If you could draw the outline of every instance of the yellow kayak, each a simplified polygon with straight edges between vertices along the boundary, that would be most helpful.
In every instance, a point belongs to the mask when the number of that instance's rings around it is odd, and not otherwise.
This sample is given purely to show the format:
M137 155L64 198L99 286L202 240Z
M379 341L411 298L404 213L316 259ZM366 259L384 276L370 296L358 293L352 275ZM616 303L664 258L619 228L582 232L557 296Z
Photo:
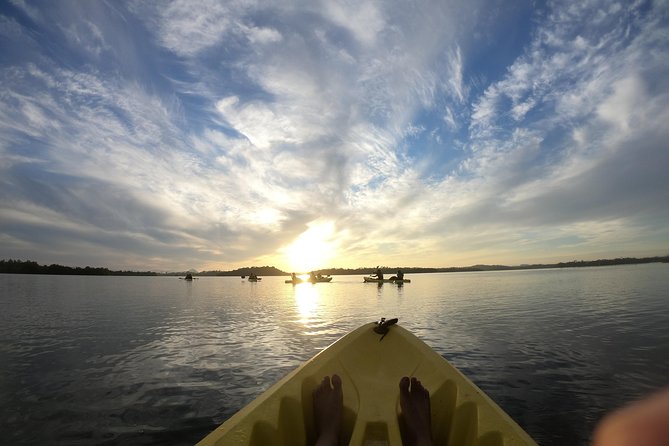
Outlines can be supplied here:
M401 446L402 442L398 420L399 408L399 381L404 376L418 377L430 394L433 436L436 444L483 446L537 445L532 438L486 395L454 367L417 337L402 327L382 320L381 326L377 323L366 324L346 335L290 373L225 422L201 441L197 445L240 446L290 445L303 446L314 444L316 436L313 415L312 393L325 376L336 374L342 379L344 409L340 444L356 446Z

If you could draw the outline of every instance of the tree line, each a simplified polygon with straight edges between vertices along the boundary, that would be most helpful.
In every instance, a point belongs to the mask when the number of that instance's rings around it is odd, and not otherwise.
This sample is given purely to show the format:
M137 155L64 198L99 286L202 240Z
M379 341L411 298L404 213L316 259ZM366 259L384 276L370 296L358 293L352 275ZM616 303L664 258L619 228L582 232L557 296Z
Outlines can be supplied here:
M427 268L419 267L395 267L383 266L379 267L384 273L393 273L400 269L406 274L415 273L460 272L492 271L558 268L587 267L632 264L657 263L669 263L669 256L657 256L659 257L601 259L590 261L577 260L548 264L529 264L513 266L499 265L476 265L464 267ZM0 260L0 273L27 274L78 275L117 276L170 276L185 275L187 272L168 272L162 273L151 271L116 271L101 267L70 267L57 264L41 265L34 261L11 260ZM258 267L246 267L228 271L213 270L215 271L190 272L199 276L247 276L252 273L261 276L285 276L290 274L272 266L260 266ZM378 267L362 267L360 268L327 268L313 271L318 274L333 275L365 275L375 273Z
M147 271L142 272L138 271L113 271L103 267L70 267L57 264L45 265L41 265L34 261L11 260L0 260L0 273L29 274L73 275L117 276L121 275L126 276L155 276L160 274L155 272Z

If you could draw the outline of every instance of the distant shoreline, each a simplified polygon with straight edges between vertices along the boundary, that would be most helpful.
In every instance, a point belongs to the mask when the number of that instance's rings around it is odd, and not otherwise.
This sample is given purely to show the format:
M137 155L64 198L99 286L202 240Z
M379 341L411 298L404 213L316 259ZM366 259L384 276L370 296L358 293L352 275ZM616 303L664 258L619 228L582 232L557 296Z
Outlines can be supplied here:
M49 265L40 265L35 261L8 260L0 260L0 273L19 274L77 275L112 276L181 276L189 273L199 276L231 276L235 277L244 276L254 273L260 276L289 276L290 272L285 272L271 266L247 267L229 271L187 271L173 272L133 271L116 271L101 267L72 267L55 264ZM400 269L406 274L419 273L468 272L520 270L585 267L656 263L669 263L669 256L633 258L601 259L590 261L577 260L550 264L525 264L513 266L501 265L476 265L464 267L427 268L419 267L396 267L381 266L380 269L385 273L392 273ZM363 267L354 269L346 268L327 268L313 271L316 273L331 275L364 275L376 272L376 267Z

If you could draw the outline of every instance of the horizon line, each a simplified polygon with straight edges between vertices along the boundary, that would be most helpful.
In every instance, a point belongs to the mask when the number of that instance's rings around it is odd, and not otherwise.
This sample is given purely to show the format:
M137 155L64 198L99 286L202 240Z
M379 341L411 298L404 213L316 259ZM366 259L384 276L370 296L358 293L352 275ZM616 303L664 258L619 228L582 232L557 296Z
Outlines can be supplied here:
M380 269L385 272L387 270L402 270L418 272L436 272L479 271L485 268L489 270L512 269L537 269L584 264L583 266L605 266L618 264L669 263L669 254L664 256L636 257L622 257L591 260L576 260L548 263L526 263L514 265L496 264L476 264L465 266L424 267L418 266L378 266L374 267L366 266L352 268L336 267L317 268L313 272L323 272L336 270L343 271L364 271ZM151 274L171 275L185 273L203 274L208 273L232 273L250 270L267 269L273 269L286 275L292 274L272 265L256 266L247 266L229 270L199 270L192 269L180 271L163 271L147 270L143 271L131 270L113 270L106 267L93 267L88 265L84 267L63 265L54 263L42 265L35 261L29 260L1 259L0 265L11 264L27 264L41 268L62 268L76 271L81 270L87 271L94 270L106 271L110 273ZM309 272L299 272L298 274L306 274ZM51 274L59 274L55 272Z

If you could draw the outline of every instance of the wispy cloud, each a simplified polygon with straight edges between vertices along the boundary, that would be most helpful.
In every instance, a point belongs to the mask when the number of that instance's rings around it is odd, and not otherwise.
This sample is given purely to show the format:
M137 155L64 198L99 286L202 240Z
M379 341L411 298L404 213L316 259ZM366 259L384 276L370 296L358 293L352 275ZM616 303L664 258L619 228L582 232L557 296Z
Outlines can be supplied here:
M472 45L488 45L493 52L510 23L495 22L493 37L470 32L494 17L475 5L426 1L410 8L401 2L193 2L95 4L69 11L18 0L0 11L0 27L7 56L0 68L0 231L4 256L24 257L33 253L38 260L130 267L222 267L264 261L282 266L281 248L317 222L326 222L347 265L387 263L439 265L532 259L540 261L599 255L652 254L666 248L667 149L669 115L667 9L663 3L560 2L535 11L526 26L522 49L501 69L474 59Z

